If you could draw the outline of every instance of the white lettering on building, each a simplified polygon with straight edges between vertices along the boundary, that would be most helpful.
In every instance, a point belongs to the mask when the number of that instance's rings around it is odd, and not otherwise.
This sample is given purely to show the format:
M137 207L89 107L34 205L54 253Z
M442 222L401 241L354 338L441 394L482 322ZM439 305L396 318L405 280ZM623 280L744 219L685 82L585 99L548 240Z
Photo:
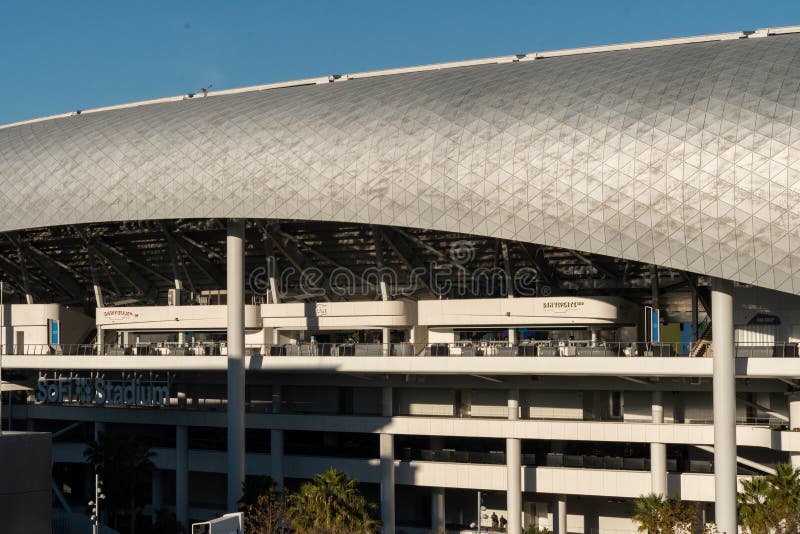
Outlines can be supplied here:
M66 377L51 379L40 377L37 382L36 401L42 403L58 403L63 404L74 403L83 404L141 406L168 406L170 399L170 389L168 381L143 381L137 378L129 380L114 380L98 378Z

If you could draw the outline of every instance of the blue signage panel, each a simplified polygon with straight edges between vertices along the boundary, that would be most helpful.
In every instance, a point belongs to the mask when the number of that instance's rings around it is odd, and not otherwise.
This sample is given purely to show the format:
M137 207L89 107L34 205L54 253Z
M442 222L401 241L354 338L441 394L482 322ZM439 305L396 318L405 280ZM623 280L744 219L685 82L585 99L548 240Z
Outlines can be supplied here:
M50 336L49 334L50 339L49 341L50 345L56 345L60 344L60 321L56 320L49 320L50 326L49 330Z
M651 317L651 342L660 342L660 313L658 309L653 309Z

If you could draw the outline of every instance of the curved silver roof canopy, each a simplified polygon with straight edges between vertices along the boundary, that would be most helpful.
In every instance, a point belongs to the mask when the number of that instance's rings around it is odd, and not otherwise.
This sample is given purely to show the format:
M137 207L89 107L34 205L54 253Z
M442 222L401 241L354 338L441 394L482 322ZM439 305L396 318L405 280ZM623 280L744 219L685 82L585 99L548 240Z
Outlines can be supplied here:
M613 256L711 275L795 293L800 289L800 35L786 35L563 55L523 61L482 63L434 70L418 69L382 76L346 77L331 83L236 91L205 98L173 99L21 124L0 129L0 231L76 223L138 219L237 217L338 221L418 227L511 239Z

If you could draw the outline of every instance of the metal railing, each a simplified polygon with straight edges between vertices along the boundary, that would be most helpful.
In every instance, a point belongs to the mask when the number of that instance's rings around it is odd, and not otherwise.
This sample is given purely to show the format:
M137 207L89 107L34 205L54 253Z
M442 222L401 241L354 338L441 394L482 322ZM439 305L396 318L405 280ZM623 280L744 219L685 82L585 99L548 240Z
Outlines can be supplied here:
M245 356L281 357L286 356L331 357L352 356L366 357L387 356L469 357L689 357L694 344L681 342L597 342L568 340L570 341L525 341L513 344L500 341L466 341L451 343L357 343L353 342L331 343L254 344L245 346ZM227 344L223 342L199 342L182 344L166 342L129 345L106 344L101 347L95 344L64 344L58 345L36 344L14 345L7 354L19 355L93 355L122 356L199 356L228 355ZM757 358L798 358L798 343L735 343L736 357Z

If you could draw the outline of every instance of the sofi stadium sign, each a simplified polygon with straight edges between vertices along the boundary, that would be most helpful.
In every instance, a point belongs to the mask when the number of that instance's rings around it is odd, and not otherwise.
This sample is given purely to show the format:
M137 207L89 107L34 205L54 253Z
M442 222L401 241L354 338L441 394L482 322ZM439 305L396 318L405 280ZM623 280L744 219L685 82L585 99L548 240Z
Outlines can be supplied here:
M170 386L168 380L114 379L79 377L66 377L52 378L40 377L37 382L36 400L41 403L76 404L116 405L129 406L168 406L170 399Z

